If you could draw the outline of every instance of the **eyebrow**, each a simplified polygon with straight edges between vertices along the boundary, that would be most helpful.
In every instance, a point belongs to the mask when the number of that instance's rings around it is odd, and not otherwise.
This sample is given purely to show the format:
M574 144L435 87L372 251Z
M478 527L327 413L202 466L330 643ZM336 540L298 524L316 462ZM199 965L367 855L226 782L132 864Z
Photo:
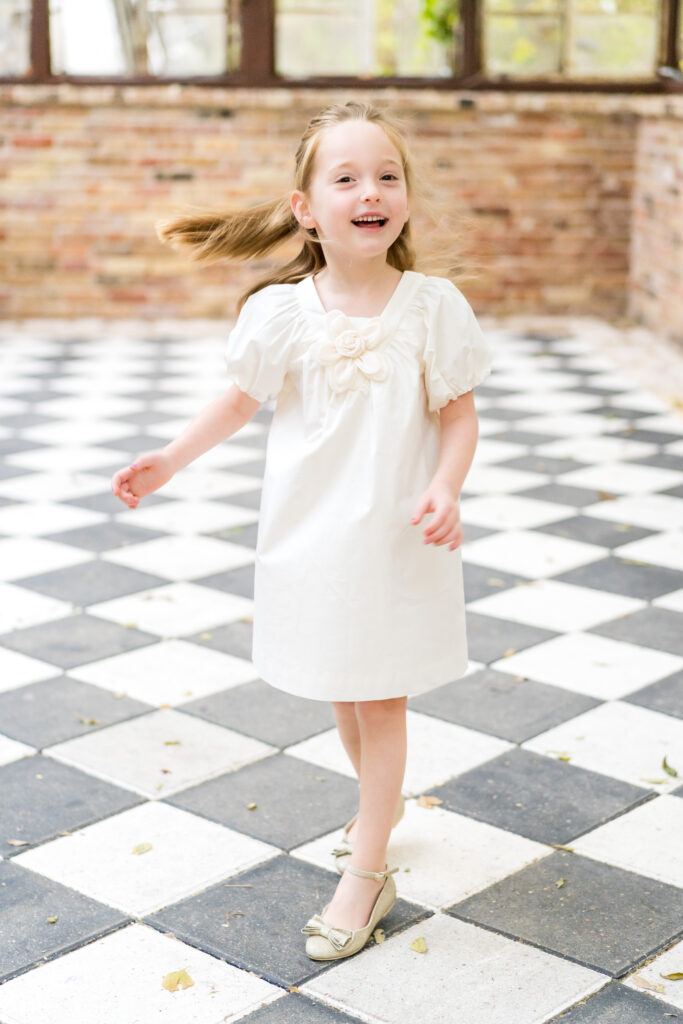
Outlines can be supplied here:
M352 167L355 165L351 159L347 161L339 162L331 167L329 172L333 172L343 167ZM391 164L401 168L401 164L393 158L389 158L378 162L382 165L386 165Z

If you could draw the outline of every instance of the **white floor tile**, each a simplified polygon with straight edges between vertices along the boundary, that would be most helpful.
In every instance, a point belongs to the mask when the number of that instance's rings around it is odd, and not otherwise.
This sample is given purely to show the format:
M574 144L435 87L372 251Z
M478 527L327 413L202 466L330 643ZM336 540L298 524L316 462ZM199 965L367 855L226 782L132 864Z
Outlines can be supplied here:
M680 979L671 979L664 976L680 972L683 958L683 939L673 944L644 966L624 980L623 984L634 990L642 993L643 989L636 983L641 979L657 987L655 990L648 988L648 994L678 1008L683 1010L683 992ZM670 1023L675 1024L675 1020Z
M667 757L667 763L680 762L680 752L683 747L683 720L646 708L617 700L606 702L521 744L522 748L552 757L562 754L570 757L569 763L661 793L666 793L680 785L680 778L670 776L662 767L663 759Z
M7 539L0 539L0 580L7 581L50 572L94 560L95 554L63 543L41 538L14 537Z
M561 632L587 629L598 624L646 607L646 601L608 593L555 580L537 580L527 584L523 584L468 603L468 609L481 614L497 616L506 619Z
M683 571L683 531L679 530L659 533L624 545L619 548L619 557L632 559Z
M168 536L112 550L102 555L103 560L122 565L177 581L190 580L252 564L256 558L253 549L213 538L198 536Z
M68 617L72 614L72 604L66 601L62 601L10 583L0 583L0 634Z
M562 482L568 485L598 489L619 494L629 494L644 493L677 486L683 482L683 473L672 470L621 462L612 462L586 467L563 474Z
M0 734L0 766L34 754L38 751L33 747L13 739L4 735ZM11 829L11 822L5 822L4 825L5 830Z
M332 967L299 987L303 991L349 1013L362 1015L379 1024L443 1024L447 1022L478 1024L539 1024L606 985L608 979L602 974L456 918L439 913ZM428 952L422 954L410 948L418 937L424 940Z
M394 876L401 898L435 910L445 908L482 890L533 862L554 852L551 847L489 824L434 806L429 808L418 805L416 800L407 800L404 816L391 832L387 853L388 866L400 866L400 871ZM343 829L337 830L293 850L291 854L328 870L330 864L330 851L343 836Z
M555 536L523 530L511 530L469 542L463 553L463 560L532 578L548 577L600 559L609 554L608 549L595 545Z
M591 463L613 462L619 460L644 458L657 453L657 445L619 437L598 436L600 437L574 437L562 438L540 445L534 450L538 456L558 458L573 458L580 462Z
M663 652L589 633L571 632L538 644L492 663L491 667L604 700L619 698L668 675L683 667L683 658Z
M22 451L5 457L8 464L37 471L81 471L110 465L118 460L125 464L129 454L123 450L81 446L55 446L51 447Z
M43 502L36 502L31 504L8 505L0 508L0 534L23 536L50 534L103 522L107 520L106 514L62 504Z
M21 866L52 879L89 897L138 917L150 914L241 871L263 862L280 853L278 848L181 809L154 801L142 804L20 854L15 859ZM134 853L135 848L148 842L152 848L142 853Z
M600 414L583 413L582 412L560 414L556 416L552 414L533 416L515 421L515 430L530 431L559 436L564 435L579 438L623 429L630 425L627 420L612 418L608 419Z
M549 479L542 474L498 466L473 465L468 474L463 490L470 494L497 494L511 492L542 485Z
M179 472L164 485L164 495L167 497L186 500L191 494L202 500L208 500L258 489L261 485L261 479L245 474L234 473L224 470L195 468L198 463L194 463Z
M575 513L574 507L511 494L501 495L494 494L473 498L463 498L460 503L461 521L465 524L470 523L495 529L521 529L534 527L568 518Z
M171 532L183 535L212 532L257 522L259 517L259 511L217 502L198 500L179 500L145 507L144 497L139 506L132 512L128 509L115 515L115 520L147 528ZM157 493L165 497L164 489L160 488ZM186 493L191 493L191 486Z
M196 644L172 639L119 654L69 670L69 676L157 706L164 704L175 705L212 694L257 678L252 662Z
M493 439L483 438L478 441L473 464L480 465L501 462L505 460L525 455L528 448L524 445Z
M613 501L604 501L584 507L583 514L612 521L618 521L655 530L663 530L680 528L683 514L683 499L661 494L647 494L618 498Z
M254 1011L263 1003L284 997L283 989L147 926L135 923L14 979L0 988L0 1011L6 1024L94 1024L148 1024L159 1020L166 1024L223 1024L227 1015L236 1019ZM184 968L195 984L171 993L162 986L165 975Z
M663 794L572 841L572 847L577 854L655 879L666 884L679 887L683 878L683 799L667 794Z
M0 482L0 495L13 500L30 502L31 501L57 502L84 497L110 490L110 477L70 470L66 472L37 472L9 478Z
M406 795L416 795L503 753L514 745L486 734L413 711L407 710L407 762L402 791ZM335 728L286 748L287 755L297 757L356 779L355 772Z
M660 597L653 600L652 604L658 607L662 607L674 611L683 612L683 588Z
M172 709L161 709L47 748L43 753L151 798L163 797L276 753L277 748L228 729Z
M90 419L99 417L106 418L124 417L128 414L136 414L139 410L139 399L135 397L122 397L112 394L107 395L62 397L41 401L40 413L62 419Z
M62 674L62 669L49 663L0 646L0 692L15 688L30 683L54 677Z
M26 428L22 429L22 436L30 440L50 445L69 446L80 444L86 437L90 445L109 444L121 438L129 436L136 431L134 425L118 421L96 418L87 420L78 420L52 421L48 424Z
M555 390L546 392L524 390L521 394L508 395L496 400L498 407L514 409L536 413L565 413L578 412L595 407L600 404L600 398L593 395L576 392L563 392Z
M188 582L177 582L126 596L90 605L87 610L90 614L116 622L121 625L132 624L138 629L167 637L187 636L202 630L253 615L253 601L236 595L221 593L213 589Z

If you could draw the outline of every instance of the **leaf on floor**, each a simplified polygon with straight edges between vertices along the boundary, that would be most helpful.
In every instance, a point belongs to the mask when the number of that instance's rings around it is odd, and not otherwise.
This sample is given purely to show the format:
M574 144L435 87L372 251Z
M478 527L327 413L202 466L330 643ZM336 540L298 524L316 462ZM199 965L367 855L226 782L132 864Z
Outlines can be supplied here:
M194 982L185 969L171 972L164 977L162 983L164 988L171 992L176 992L179 988L184 989L194 986Z
M427 948L426 943L423 937L421 936L414 940L411 944L410 948L414 951L420 953L427 953Z
M668 764L666 757L665 755L662 761L662 766L665 771L670 775L674 777L678 777L678 771L674 768Z
M137 855L143 854L147 852L153 848L151 843L147 842L143 842L134 846L131 852Z
M46 918L46 923L48 923L53 924L57 922L58 918L58 916L52 916Z
M665 987L660 984L655 984L635 975L631 979L636 986L643 989L657 992L661 994L665 994Z
M491 586L500 587L505 587L505 582L502 578L492 577L487 579L487 584Z
M555 886L559 888L564 886L566 881L567 880L563 877L559 879L558 879Z
M505 658L509 657L515 653L516 653L516 649L514 648L509 648L503 653L502 657Z
M443 803L443 801L437 797L421 794L416 801L417 805L423 807L430 809L435 806Z
M77 718L80 723L87 725L96 725L100 724L100 720L93 718L85 718L84 716L78 715Z
M181 743L182 742L178 739L174 739L176 740L170 740L164 741L164 745L180 745Z
M30 845L29 841L16 839L8 839L7 844L15 847L19 847L26 846Z
M258 808L258 805L255 803L251 803L247 805L247 809L250 810L254 810Z
M597 491L599 500L604 501L616 500L616 495L612 493L600 490Z
M372 934L374 941L378 944L382 944L385 940L385 932L383 928L377 927Z
M675 972L667 974L662 974L660 971L660 976L668 980L683 980L683 971Z

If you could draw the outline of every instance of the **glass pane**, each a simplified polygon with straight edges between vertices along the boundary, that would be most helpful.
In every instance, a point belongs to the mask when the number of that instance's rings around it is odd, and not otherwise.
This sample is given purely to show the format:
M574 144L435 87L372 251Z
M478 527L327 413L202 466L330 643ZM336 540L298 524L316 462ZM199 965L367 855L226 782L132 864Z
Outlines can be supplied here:
M375 76L450 76L457 67L455 39L458 22L457 4L429 2L425 0L276 0L276 69L279 74L292 78L320 75Z
M236 0L87 0L50 0L50 24L53 71L75 75L150 75L162 77L180 77L196 75L219 75L234 68L239 60L239 19Z
M20 76L30 71L30 16L31 0L0 0L0 76Z
M484 41L485 67L492 74L516 74L523 76L557 73L560 69L561 55L561 40L560 23L557 17L531 15L527 16L503 15L491 15L485 21Z
M571 53L571 72L572 76L614 77L645 76L650 77L654 74L658 61L658 20L654 11L650 14L617 14L576 16L574 24L574 36Z
M492 14L505 13L540 14L544 13L559 15L564 9L564 0L486 0L486 12Z

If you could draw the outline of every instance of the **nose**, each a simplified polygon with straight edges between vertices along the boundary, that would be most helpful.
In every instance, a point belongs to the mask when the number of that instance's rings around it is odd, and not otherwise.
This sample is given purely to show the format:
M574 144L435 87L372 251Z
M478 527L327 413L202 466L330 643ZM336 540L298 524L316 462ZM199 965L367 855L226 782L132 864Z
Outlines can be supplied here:
M362 192L362 201L377 201L379 198L377 184L373 181L364 184Z

